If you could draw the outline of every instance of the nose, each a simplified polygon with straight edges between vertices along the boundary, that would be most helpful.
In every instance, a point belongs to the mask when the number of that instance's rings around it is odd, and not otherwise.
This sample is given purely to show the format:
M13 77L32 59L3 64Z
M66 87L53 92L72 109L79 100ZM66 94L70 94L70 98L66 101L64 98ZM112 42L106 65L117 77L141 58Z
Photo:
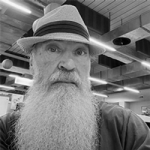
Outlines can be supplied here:
M68 59L60 61L59 65L58 63L58 68L62 70L73 71L75 68L75 64L73 59L69 58Z

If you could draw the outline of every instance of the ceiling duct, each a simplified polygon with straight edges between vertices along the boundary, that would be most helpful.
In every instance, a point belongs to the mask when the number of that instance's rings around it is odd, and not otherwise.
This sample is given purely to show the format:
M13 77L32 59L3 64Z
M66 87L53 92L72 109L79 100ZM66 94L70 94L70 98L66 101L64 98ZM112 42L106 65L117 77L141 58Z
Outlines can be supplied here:
M133 78L135 78L149 75L150 73L150 68L147 68L143 66L140 62L134 61L137 59L128 59L130 58L136 58L139 60L148 60L147 57L149 57L149 41L143 38L148 38L150 35L150 20L149 15L150 17L150 11L146 13L145 13L140 16L117 28L107 33L102 36L101 40L104 41L109 45L117 49L119 52L111 52L107 51L104 55L114 59L115 59L124 63L126 63L126 65L122 65L111 69L107 66L106 70L92 72L91 75L94 77L100 78L110 82L121 82L124 80L130 79L129 86L131 82L131 86L133 85L132 83ZM131 46L120 46L114 45L113 40L119 37L126 37L130 39L131 40L131 44L136 42L135 46L131 50L129 47ZM93 67L98 68L98 66L102 65L104 64L101 64ZM107 89L108 89L110 85L107 85Z
M150 42L148 40L144 39L137 41L136 42L136 51L141 53L147 56L148 57L150 57Z
M110 20L106 17L102 15L88 7L84 5L76 0L67 0L65 4L70 4L76 6L76 8L77 8L85 23L88 27L89 28L97 32L101 35L102 35L110 31Z
M6 76L0 76L0 84L5 84L6 80Z
M101 35L102 35L110 31L110 19L109 19L106 17L97 12L90 8L84 5L76 0L68 0L63 4L69 4L73 5L77 8L85 23L89 29L89 30L93 30L94 32L91 31L89 31L93 33L92 34L93 36L95 32L97 33ZM44 8L47 4L48 6L48 1L42 0L36 0L32 1L30 0L25 1L30 4L33 3L31 4L37 5ZM39 14L39 17L43 15Z
M114 44L113 41L115 39L119 37L123 37L127 38L131 40L131 44L142 39L146 38L150 36L150 11L146 13L145 13L134 19L113 30L103 35L100 40L104 41L107 44L112 47L117 49L117 51L122 52L128 54L128 51L123 51L125 50L122 48L126 46L119 46ZM108 51L108 52L105 53L106 56L111 57L118 60L123 62L126 63L131 63L131 60L129 59L123 59L125 58L123 54L121 57L121 54L116 52L114 56L114 53Z
M9 69L4 69L2 65L2 63L0 63L0 70L3 69L1 70L6 70L11 72L23 74L31 74L30 70L29 69L25 69L20 67L13 66Z
M126 91L126 92L115 93L110 95L109 96L106 100L105 98L106 102L110 102L109 103L121 102L134 102L141 101L141 99L143 103L144 100L149 100L150 94L149 89L142 89L141 91L140 89L140 94L136 94L131 92ZM127 106L128 103L126 103Z
M114 48L115 46L112 41L117 38L121 36L129 38L132 41L130 42L134 42L141 39L145 38L149 36L150 28L150 20L149 15L150 17L150 11L146 13L145 13L134 19L113 30L103 35L102 40L106 42L110 42L113 46ZM118 46L115 48L119 48Z
M98 64L102 65L108 68L114 68L120 66L125 64L115 59L108 57L104 55L99 55L98 58Z
M143 76L138 78L126 79L123 81L121 81L113 82L114 85L108 85L110 84L105 85L101 85L93 86L93 90L97 91L98 92L102 92L106 94L111 94L115 92L121 92L119 91L120 89L120 88L124 86L137 88L140 89L149 88L150 86L150 75L146 75L148 76Z
M0 55L0 63L1 63L4 61L2 60L9 59L13 62L13 66L22 68L27 69L29 69L29 62L22 60L11 57L10 56Z
M98 73L92 74L92 76L98 78L103 79L109 82L112 82L124 80L130 78L134 78L147 75L150 74L150 70L142 65L142 64L138 62L134 62L129 64L113 68L114 69L109 69L102 71L101 71Z

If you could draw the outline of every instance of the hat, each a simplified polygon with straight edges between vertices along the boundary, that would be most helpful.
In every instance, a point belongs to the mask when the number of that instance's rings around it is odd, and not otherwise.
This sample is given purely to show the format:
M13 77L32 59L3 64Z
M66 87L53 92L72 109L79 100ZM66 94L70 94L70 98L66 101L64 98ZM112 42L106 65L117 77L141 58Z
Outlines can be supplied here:
M20 38L17 42L17 43L22 49L24 51L27 53L30 53L32 49L32 46L37 43L42 42L49 40L61 40L78 42L88 44L90 48L90 54L93 55L98 55L103 54L105 50L99 47L90 41L89 38L90 36L88 30L79 13L76 7L72 5L62 5L63 2L60 0L51 0L51 2L44 10L44 16L40 18L35 21L34 22L32 26L33 32L34 33L32 37L28 37Z

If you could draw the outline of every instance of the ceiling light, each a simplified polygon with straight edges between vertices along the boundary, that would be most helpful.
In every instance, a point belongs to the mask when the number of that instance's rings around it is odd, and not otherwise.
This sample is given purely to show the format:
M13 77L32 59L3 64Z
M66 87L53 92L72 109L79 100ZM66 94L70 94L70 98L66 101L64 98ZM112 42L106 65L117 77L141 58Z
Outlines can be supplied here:
M89 40L94 43L100 46L101 47L106 48L106 49L114 52L115 51L117 50L115 49L114 48L107 45L95 39L90 37L90 39Z
M118 88L114 91L119 92L124 90L124 89L120 87L121 88Z
M11 77L14 77L15 78L20 76L13 74L8 75Z
M33 84L33 80L26 78L20 77L16 77L15 80L15 84L18 84L27 86L31 86Z
M113 40L114 45L122 46L127 45L132 42L131 41L129 38L125 37L119 37Z
M108 96L104 94L98 93L93 92L94 95L107 98Z
M103 80L94 78L93 77L89 77L89 80L103 84L107 84L107 82Z
M13 87L3 85L0 85L0 88L8 89L12 90L16 89Z
M3 2L16 8L20 10L29 14L31 14L31 11L28 9L15 3L8 0L0 0Z
M145 61L142 61L141 64L147 67L150 67L150 63Z
M140 93L139 90L134 89L127 87L123 87L125 90L130 91L136 93Z

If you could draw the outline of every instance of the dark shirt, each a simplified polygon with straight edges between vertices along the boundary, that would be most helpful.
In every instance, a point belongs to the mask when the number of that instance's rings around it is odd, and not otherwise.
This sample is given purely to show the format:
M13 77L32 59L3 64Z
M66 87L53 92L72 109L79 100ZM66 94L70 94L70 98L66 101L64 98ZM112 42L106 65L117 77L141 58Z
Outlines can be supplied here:
M0 150L15 150L14 145L14 140L15 128L15 124L17 120L19 117L19 112L11 112L13 113L9 113L5 115L0 118Z
M122 108L122 107L101 102L100 105L100 115L102 119L97 119L101 122L97 123L100 125L99 134L101 140L100 141L100 146L99 150L150 150L150 131L148 127L143 121L143 120L130 110ZM17 119L19 115L16 113L12 113L4 116L0 118L0 150L12 150L13 144L12 142L14 137L14 124Z

